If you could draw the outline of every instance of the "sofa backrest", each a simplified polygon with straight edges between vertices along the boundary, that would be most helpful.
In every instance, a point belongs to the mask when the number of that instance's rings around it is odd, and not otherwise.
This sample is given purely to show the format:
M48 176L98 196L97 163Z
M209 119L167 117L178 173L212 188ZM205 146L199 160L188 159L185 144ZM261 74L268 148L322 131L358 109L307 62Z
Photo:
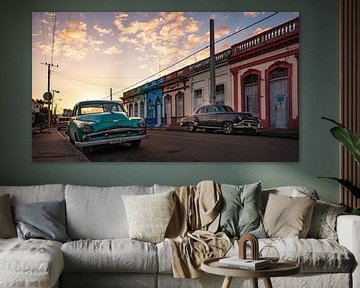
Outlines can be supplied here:
M298 197L303 197L308 196L312 197L316 199L320 199L315 189L309 187L299 186L282 186L284 187L279 187L263 189L261 195L261 209L264 211L266 207L269 196L269 194L273 194L285 196Z
M79 239L105 239L128 238L128 227L125 209L122 198L123 195L138 195L153 194L153 187L135 186L100 187L71 185L66 185L65 190L66 209L67 221L67 232L69 237L74 240Z
M61 184L43 184L45 185L21 186L0 186L0 195L10 194L11 198L11 204L23 203L27 203L47 201L59 201L64 200L65 196L65 185Z

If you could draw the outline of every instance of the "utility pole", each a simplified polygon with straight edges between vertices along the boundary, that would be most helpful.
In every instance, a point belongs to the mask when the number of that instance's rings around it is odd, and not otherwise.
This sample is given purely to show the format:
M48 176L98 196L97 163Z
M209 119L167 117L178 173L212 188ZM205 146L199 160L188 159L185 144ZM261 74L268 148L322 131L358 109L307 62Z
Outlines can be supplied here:
M47 92L43 95L47 95L45 100L48 102L48 134L50 134L51 122L51 118L50 107L52 100L53 96L50 91L50 83L51 71L50 67L58 67L60 66L56 65L45 62L46 63L40 63L47 66L47 73L48 77L47 88Z
M113 100L112 89L111 87L110 89L110 100L112 101Z
M216 100L216 86L215 67L215 48L214 29L214 19L210 19L210 102L211 104L215 104Z

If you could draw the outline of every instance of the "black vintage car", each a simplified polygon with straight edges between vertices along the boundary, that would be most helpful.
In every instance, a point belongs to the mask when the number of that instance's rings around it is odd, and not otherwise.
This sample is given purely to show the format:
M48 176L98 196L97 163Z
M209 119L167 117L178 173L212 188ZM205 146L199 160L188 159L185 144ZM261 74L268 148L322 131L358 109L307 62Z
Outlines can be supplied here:
M231 134L235 131L244 131L253 134L257 133L261 127L259 119L248 112L235 112L230 106L222 105L205 105L195 110L192 115L182 118L180 125L187 128L188 132L195 132L199 128L215 130L222 130L226 134Z

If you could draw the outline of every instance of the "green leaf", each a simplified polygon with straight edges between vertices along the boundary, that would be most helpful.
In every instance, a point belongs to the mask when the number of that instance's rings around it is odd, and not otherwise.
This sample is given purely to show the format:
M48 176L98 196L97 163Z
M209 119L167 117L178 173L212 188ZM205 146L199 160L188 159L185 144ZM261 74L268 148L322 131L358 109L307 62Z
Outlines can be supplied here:
M337 125L337 127L334 127L330 130L333 136L345 146L352 154L359 165L360 165L360 136L356 134L356 133L349 130L342 124L332 119L326 117L322 117L322 119L324 119L333 123Z
M360 136L355 133L345 128L346 127L336 126L338 127L334 127L330 130L333 136L343 144L353 155L355 159L358 163L360 166Z
M324 178L333 180L338 182L339 183L351 192L356 198L360 198L360 188L354 185L351 181L344 179L342 179L334 177L318 177L320 178Z

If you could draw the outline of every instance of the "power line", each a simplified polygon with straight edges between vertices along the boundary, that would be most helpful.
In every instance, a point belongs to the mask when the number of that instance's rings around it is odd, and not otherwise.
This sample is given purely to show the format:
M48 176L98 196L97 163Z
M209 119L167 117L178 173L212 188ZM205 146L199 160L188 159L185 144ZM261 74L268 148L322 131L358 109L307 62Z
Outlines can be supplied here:
M63 49L63 48L66 40L69 27L69 25L71 17L71 12L69 12L69 16L68 18L66 30L63 40L61 44L60 50L59 65L62 59Z
M54 49L55 40L56 24L56 12L54 12L54 18L53 31L52 44L51 59L51 64L53 63L53 59Z
M41 25L42 39L43 45L46 46L44 34L43 18L42 13L41 11L40 13ZM43 62L47 62L46 59L46 55L44 52L44 59L45 61Z
M185 57L179 60L165 68L149 76L144 79L124 88L124 89L118 91L112 94L113 95L119 94L119 93L129 89L132 87L137 85L161 73L171 68L184 61L193 56L210 47L210 45L208 45L204 47ZM274 12L274 13L253 23L248 25L243 28L236 31L220 39L215 41L214 44L218 43L230 37L254 26L274 16L280 12Z

